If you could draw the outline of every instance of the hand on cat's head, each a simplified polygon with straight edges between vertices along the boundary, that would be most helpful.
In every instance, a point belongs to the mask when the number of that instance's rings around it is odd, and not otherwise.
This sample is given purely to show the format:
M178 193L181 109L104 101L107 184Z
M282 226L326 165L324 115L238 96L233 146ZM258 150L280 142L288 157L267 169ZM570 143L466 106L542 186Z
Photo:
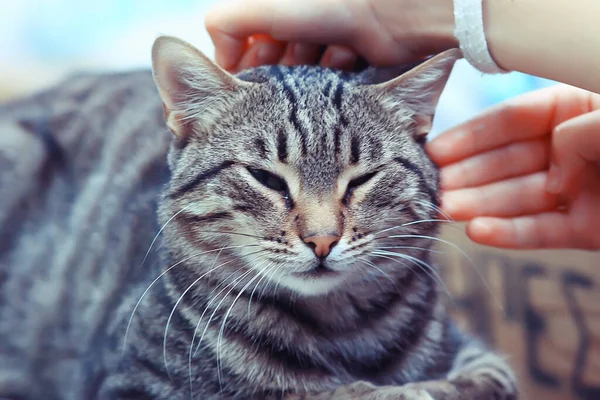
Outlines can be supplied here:
M472 120L442 134L428 145L428 152L441 167L442 208L457 220L469 221L467 232L472 239L483 244L509 248L569 248L600 249L600 163L600 95L565 85L560 85L529 93L496 106Z
M377 260L378 269L389 276L402 269L388 249L404 245L407 256L419 256L410 252L431 246L422 236L435 234L435 224L430 223L437 213L437 170L425 153L423 145L430 128L438 99L459 52L452 50L431 59L398 77L382 83L367 83L364 75L348 75L326 68L269 66L248 70L234 76L223 70L190 45L176 38L160 37L153 46L153 72L163 103L167 125L174 135L174 144L169 157L172 179L161 209L163 222L173 218L164 231L171 248L185 257L214 244L233 246L223 251L258 269L276 269L281 285L307 294L326 291L352 274L364 280L364 270L383 251L392 262Z
M370 65L381 66L395 66L413 62L429 55L457 46L453 33L454 21L452 2L445 0L425 1L403 0L247 0L220 1L206 14L205 23L215 45L217 62L229 71L238 71L251 67L270 64L294 65L319 64L323 66L351 70L359 56L367 60ZM433 21L430 27L425 21Z

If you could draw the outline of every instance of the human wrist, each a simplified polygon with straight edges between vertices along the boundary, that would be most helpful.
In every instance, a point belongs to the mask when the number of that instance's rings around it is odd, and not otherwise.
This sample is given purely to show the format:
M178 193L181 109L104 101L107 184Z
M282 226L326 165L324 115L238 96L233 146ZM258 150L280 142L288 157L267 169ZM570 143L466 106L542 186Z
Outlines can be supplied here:
M454 34L453 0L367 0L366 2L375 16L379 24L385 28L396 44L400 44L416 56L425 56L441 52L448 49L457 47L458 43Z
M507 42L511 42L510 37L507 37L507 33L506 26L507 22L510 18L511 10L506 6L511 6L505 1L496 1L482 0L483 14L483 25L490 55L499 67L510 68L505 59L504 49ZM508 46L515 44L513 43Z
M455 23L453 9L453 0L432 0L428 1L418 1L418 8L417 12L421 17L419 23L416 27L417 33L422 37L424 42L433 49L437 48L440 51L458 47L458 42L454 33L455 27Z

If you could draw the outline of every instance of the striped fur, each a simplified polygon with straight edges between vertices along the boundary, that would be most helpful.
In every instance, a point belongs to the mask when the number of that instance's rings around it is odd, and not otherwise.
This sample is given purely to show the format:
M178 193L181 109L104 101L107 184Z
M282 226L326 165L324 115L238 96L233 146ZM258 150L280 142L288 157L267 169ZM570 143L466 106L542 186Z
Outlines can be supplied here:
M374 84L373 70L359 76L313 67L262 67L231 77L190 46L173 38L160 38L154 48L154 83L149 72L77 77L36 96L1 107L0 186L0 399L222 399L309 398L320 399L397 398L516 398L515 380L509 368L500 358L461 334L449 319L433 268L426 263L437 228L437 170L424 152L421 140L456 54L444 54L388 82ZM342 237L322 265L301 237L334 233ZM268 171L284 182L279 191L265 187L247 167Z

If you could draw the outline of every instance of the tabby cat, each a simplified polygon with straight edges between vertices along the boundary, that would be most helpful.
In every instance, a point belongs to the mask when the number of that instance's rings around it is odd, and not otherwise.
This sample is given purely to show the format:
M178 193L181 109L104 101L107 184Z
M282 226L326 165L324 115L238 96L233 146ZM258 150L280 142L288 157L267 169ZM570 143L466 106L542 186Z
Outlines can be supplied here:
M182 40L161 36L153 47L153 73L142 71L96 76L80 75L33 97L3 105L0 114L0 398L16 400L125 399L517 399L515 376L502 358L459 332L449 319L435 270L427 263L438 225L438 173L423 147L438 99L459 52L451 49L392 79L377 83L372 70L358 75L315 67L264 66L231 76Z

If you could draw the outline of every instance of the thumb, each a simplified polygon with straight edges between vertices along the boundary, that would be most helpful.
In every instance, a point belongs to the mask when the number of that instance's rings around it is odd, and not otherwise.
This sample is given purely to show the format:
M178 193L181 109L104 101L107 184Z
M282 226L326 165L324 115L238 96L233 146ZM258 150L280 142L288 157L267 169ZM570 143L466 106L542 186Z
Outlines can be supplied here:
M545 188L549 193L564 193L577 189L581 174L588 163L600 160L600 109L599 109L568 120L558 125L553 131L551 148L552 160Z

